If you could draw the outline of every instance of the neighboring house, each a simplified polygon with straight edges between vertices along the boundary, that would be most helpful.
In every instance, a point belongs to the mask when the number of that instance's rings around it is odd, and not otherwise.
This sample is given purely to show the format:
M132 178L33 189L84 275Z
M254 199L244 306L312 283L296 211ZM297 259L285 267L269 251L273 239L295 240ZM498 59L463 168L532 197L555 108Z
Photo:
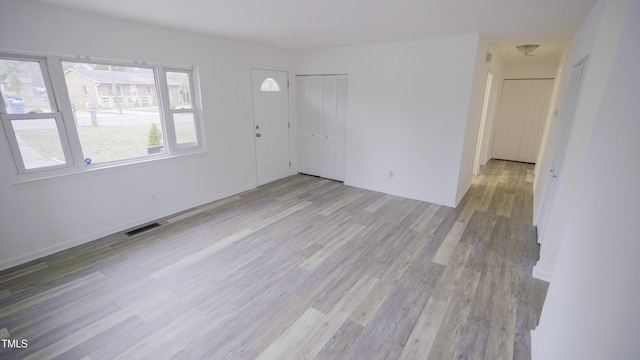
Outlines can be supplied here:
M85 110L89 102L101 107L111 108L119 105L125 107L154 106L158 104L158 96L153 75L130 72L99 70L79 69L69 69L64 72L71 102L76 110ZM180 83L172 80L168 80L171 104L180 104Z
M2 90L3 94L10 94L25 97L27 97L34 93L34 89L31 77L19 77L18 80L20 84L20 92L19 94L14 91L12 91L12 87L10 79L6 78L3 82L0 82L0 90Z

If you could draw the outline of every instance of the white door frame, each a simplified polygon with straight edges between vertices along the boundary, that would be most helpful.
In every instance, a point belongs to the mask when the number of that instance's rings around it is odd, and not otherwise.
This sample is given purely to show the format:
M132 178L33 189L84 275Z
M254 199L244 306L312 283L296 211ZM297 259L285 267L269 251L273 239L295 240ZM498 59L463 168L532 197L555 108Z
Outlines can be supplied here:
M489 112L490 103L493 91L492 92L494 74L488 71L486 81L483 104L481 114L480 124L479 126L477 143L472 174L479 175L480 173L481 160L480 158L487 145L486 136L488 124L487 119Z

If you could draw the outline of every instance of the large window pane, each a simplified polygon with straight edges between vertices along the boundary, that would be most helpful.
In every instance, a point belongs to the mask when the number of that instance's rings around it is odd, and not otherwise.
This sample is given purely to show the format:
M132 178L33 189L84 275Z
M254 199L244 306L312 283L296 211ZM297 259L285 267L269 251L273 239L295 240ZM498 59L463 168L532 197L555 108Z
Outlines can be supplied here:
M86 163L95 163L120 160L144 156L151 154L164 152L162 130L156 83L153 70L148 68L69 62L63 62L64 73L82 149Z
M52 112L44 80L40 63L37 61L32 61L5 59L0 59L0 91L4 100L6 113L13 114L22 114L31 112L38 113L50 113Z
M18 146L26 170L59 165L67 163L66 162L57 127L55 118L48 118L46 119L20 120L12 120L11 123L18 145Z
M169 91L170 109L193 109L190 82L188 73L180 72L167 72L166 74Z
M194 114L192 113L174 113L173 116L176 132L176 136L177 144L185 146L193 145L197 145L196 134L196 130Z

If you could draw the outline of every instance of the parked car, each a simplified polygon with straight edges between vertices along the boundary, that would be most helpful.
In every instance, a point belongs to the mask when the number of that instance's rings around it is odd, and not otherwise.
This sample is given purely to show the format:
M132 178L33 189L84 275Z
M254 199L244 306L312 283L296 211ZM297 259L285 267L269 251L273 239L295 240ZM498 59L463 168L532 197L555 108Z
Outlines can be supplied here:
M14 95L6 95L5 98L5 104L7 108L7 112L11 114L21 114L25 113L24 104L22 98Z

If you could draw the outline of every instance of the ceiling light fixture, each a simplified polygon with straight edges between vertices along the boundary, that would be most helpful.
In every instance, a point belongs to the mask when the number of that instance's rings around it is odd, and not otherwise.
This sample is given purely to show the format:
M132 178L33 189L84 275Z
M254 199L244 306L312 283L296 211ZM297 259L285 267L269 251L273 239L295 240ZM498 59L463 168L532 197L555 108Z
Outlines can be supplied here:
M537 44L526 44L517 46L516 47L520 53L524 54L526 56L532 56L531 53L535 51L541 45Z

